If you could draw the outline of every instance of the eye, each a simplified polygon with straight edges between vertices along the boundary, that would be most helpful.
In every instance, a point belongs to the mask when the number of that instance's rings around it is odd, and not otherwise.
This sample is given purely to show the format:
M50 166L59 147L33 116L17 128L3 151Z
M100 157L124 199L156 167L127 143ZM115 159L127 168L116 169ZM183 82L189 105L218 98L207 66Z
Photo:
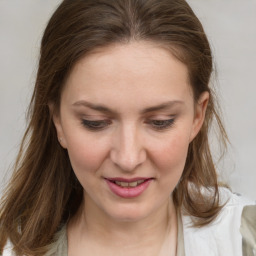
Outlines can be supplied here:
M97 131L103 130L105 128L111 124L111 121L109 120L90 120L82 119L82 125L88 129L88 130Z
M154 129L159 130L164 130L169 128L173 125L175 120L174 119L173 117L172 119L162 120L151 120L146 123L150 124Z

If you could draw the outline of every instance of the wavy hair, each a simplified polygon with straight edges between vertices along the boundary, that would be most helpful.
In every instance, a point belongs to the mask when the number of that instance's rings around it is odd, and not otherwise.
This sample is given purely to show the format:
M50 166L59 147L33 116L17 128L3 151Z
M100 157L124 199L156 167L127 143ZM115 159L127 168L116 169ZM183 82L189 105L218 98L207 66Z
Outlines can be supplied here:
M216 171L209 145L208 136L213 120L217 120L221 141L225 147L227 137L217 110L213 92L209 86L211 75L213 71L213 62L210 46L201 23L185 0L64 0L53 14L46 28L41 42L40 59L34 90L29 109L29 123L21 145L12 177L1 201L0 216L0 247L2 251L8 237L13 244L16 255L43 255L60 227L64 223L75 214L81 203L83 190L73 172L67 152L59 145L49 106L50 102L54 103L55 110L59 108L61 92L66 79L74 66L80 59L99 47L104 47L115 43L124 44L134 41L147 41L154 42L170 50L175 57L186 65L189 71L190 86L192 87L195 103L202 92L209 91L210 97L204 123L199 133L189 146L188 154L185 167L180 181L173 193L174 203L177 208L181 208L188 214L195 217L194 225L203 226L212 221L217 215L221 208L219 200L218 180ZM206 196L204 189L213 192Z

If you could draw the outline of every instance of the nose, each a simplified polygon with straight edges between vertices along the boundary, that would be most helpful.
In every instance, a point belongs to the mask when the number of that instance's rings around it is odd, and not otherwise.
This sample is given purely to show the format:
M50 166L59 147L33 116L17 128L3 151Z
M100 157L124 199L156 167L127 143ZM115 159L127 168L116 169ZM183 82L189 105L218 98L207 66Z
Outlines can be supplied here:
M110 157L113 163L117 165L122 171L131 172L135 170L138 166L142 165L145 161L147 156L145 147L143 145L143 140L139 133L137 128L132 124L121 127L113 136L113 141L112 148L110 153Z

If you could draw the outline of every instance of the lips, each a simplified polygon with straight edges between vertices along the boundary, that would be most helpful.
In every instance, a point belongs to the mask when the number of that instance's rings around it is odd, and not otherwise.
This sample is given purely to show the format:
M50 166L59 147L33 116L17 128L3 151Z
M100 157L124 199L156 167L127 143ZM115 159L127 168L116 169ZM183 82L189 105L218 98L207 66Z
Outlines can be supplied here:
M145 178L139 177L137 178L130 179L118 178L109 178L105 179L111 191L115 194L123 198L129 198L136 197L142 194L147 188L153 179L154 178Z

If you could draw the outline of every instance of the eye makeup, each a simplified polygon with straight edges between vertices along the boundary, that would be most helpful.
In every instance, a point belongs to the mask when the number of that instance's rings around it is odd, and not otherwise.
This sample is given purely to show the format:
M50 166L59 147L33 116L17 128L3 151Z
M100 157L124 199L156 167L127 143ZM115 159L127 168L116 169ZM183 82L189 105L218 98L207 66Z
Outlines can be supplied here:
M98 131L102 130L106 128L112 123L111 120L105 120L107 119L99 120L92 120L82 119L81 123L82 123L83 126L89 130L94 131Z
M151 125L153 129L158 130L165 130L172 127L175 121L175 119L173 118L169 119L163 120L151 120L147 121L147 124Z
M107 128L108 127L112 124L112 121L110 120L105 119L101 120L92 120L82 119L81 124L87 129L91 131L100 131ZM166 130L172 127L175 121L174 117L170 119L162 120L149 120L145 122L146 124L151 126L152 128L152 129L160 131Z

